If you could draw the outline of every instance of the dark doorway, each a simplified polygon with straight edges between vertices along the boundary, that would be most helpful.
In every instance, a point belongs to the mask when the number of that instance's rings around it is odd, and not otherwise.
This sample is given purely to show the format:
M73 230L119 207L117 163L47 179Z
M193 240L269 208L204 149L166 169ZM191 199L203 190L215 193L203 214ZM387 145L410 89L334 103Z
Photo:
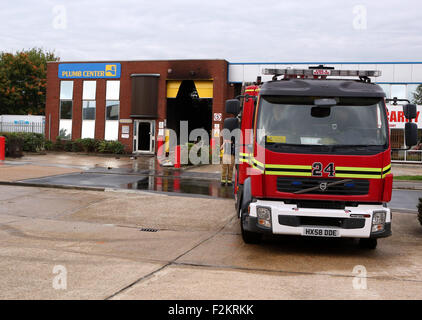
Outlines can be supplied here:
M151 144L150 134L151 132L150 123L146 122L139 122L138 144L138 150L141 151L150 151L150 142Z
M199 128L204 128L210 135L212 127L212 98L199 98L198 94L196 90L194 80L184 80L181 84L176 98L167 98L167 128L174 130L177 134L179 141L180 129L180 121L188 121L189 127L189 133L193 130Z

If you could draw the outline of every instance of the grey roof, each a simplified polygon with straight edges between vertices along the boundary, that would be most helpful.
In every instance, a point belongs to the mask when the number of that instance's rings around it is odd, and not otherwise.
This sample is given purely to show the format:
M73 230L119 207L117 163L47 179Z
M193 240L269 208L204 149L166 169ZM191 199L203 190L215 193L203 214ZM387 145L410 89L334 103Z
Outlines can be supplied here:
M354 80L330 80L296 79L290 79L286 80L282 80L266 82L262 86L260 92L261 95L275 95L298 96L313 96L342 97L385 97L385 94L383 90L379 85L372 83L366 83L362 81Z

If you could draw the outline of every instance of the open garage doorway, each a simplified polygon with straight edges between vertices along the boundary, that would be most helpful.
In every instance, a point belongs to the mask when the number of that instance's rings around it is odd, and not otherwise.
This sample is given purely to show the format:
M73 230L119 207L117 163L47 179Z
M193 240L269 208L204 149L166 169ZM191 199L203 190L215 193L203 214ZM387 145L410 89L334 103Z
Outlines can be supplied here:
M175 130L179 140L180 130L180 121L188 121L189 127L189 133L193 130L199 128L204 128L210 135L212 127L212 95L213 85L212 81L202 81L185 80L181 81L168 81L167 86L167 128Z

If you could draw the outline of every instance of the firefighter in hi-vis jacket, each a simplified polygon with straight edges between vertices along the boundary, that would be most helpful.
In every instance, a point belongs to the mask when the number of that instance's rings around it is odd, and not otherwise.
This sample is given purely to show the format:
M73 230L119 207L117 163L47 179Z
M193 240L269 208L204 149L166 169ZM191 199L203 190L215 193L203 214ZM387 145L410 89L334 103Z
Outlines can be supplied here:
M231 140L223 140L223 142L220 148L220 149L222 156L222 158L221 185L226 185L231 186L232 184L233 170L235 162L235 142L233 136Z

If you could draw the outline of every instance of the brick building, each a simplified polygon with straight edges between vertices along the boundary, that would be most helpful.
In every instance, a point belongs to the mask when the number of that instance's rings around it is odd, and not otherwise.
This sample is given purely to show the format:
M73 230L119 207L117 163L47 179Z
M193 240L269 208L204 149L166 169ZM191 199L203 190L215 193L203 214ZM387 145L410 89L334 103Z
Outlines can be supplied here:
M224 60L176 60L172 61L121 61L99 62L53 62L48 64L47 77L46 124L46 137L54 141L59 136L64 139L93 138L111 140L120 140L129 152L154 153L157 147L157 139L163 137L166 128L174 129L178 133L180 120L189 120L189 130L204 128L209 132L222 129L224 115L224 103L226 99L234 97L240 90L241 84L228 84L228 62Z

